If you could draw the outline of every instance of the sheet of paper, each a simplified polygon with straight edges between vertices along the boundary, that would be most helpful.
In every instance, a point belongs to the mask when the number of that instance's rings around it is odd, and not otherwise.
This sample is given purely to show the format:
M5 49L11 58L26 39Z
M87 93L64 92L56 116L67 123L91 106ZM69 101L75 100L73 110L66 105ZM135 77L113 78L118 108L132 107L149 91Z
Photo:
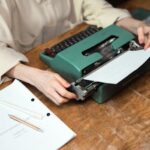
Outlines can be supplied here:
M11 84L11 85L4 89L0 91L0 146L2 150L56 150L63 146L65 144L70 140L76 136L76 134L67 126L50 110L36 97L20 82L16 80ZM13 120L8 117L9 114L14 115L35 125L44 131L42 132L37 131L23 124L17 122ZM48 113L50 113L50 116L47 116Z
M116 84L123 80L126 77L134 71L138 69L141 65L145 63L146 61L150 56L150 48L146 50L130 51L128 51L111 61L109 62L105 65L101 67L95 71L86 76L84 79L89 80L105 83Z

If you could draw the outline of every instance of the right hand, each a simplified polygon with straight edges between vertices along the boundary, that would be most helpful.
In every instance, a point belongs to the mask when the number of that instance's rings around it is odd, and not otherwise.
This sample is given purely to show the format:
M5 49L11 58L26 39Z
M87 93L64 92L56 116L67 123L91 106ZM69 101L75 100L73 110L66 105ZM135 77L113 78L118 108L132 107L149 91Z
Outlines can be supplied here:
M19 63L8 72L7 75L10 77L18 79L28 83L34 86L38 89L46 96L50 99L57 105L59 105L68 101L72 99L76 99L76 95L75 94L68 91L67 91L66 87L67 88L71 85L66 81L59 75L58 74L51 71L46 71L42 70Z
M45 95L50 99L57 105L59 105L63 103L67 102L71 99L75 99L76 97L76 95L75 94L68 91L65 89L67 88L71 85L70 84L62 78L59 74L49 71L38 70L38 73L35 74L33 81L33 85L37 88Z

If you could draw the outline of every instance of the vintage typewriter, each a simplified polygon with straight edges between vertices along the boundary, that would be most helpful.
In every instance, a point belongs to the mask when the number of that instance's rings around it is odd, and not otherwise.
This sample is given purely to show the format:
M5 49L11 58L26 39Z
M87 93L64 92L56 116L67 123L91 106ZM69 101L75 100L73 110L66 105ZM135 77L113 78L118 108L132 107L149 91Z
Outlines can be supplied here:
M137 50L142 48L136 41L135 36L131 33L117 26L113 25L103 29L92 25L88 27L88 28L57 44L52 47L47 47L40 55L41 60L47 64L48 66L52 68L66 79L71 82L71 86L67 89L74 92L78 95L78 100L84 100L90 96L99 103L106 101L136 78L145 72L150 69L150 60L148 59L140 68L133 72L123 80L117 84L110 84L85 80L83 77L89 74L98 68L104 65L109 61L111 61L128 50Z

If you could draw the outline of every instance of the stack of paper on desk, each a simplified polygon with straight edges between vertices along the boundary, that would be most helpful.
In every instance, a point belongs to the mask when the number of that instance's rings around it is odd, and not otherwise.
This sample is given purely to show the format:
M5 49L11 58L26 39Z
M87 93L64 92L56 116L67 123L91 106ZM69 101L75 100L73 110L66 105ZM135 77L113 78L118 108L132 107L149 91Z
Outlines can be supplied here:
M65 144L74 137L75 137L76 134L61 121L58 117L54 115L52 111L51 111L38 100L23 84L16 80L11 85L4 89L0 91L0 149L3 150L54 150L58 149ZM20 118L26 122L31 124L37 127L37 128L33 128L33 127L28 124L20 123L10 118L9 115L12 115L17 117ZM38 128L41 130L36 129Z
M136 70L150 58L150 48L146 50L128 51L122 54L113 60L109 62L105 65L99 68L95 71L86 76L84 79L99 82L112 84L116 84L123 80L123 79Z

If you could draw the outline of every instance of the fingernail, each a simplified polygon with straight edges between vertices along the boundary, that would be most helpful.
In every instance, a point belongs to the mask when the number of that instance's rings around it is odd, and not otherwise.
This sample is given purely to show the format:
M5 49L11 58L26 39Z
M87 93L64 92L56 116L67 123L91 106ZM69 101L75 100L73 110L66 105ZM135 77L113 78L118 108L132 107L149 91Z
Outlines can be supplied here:
M140 44L143 44L145 42L142 40L140 40Z
M148 49L147 48L147 46L144 46L144 50Z

